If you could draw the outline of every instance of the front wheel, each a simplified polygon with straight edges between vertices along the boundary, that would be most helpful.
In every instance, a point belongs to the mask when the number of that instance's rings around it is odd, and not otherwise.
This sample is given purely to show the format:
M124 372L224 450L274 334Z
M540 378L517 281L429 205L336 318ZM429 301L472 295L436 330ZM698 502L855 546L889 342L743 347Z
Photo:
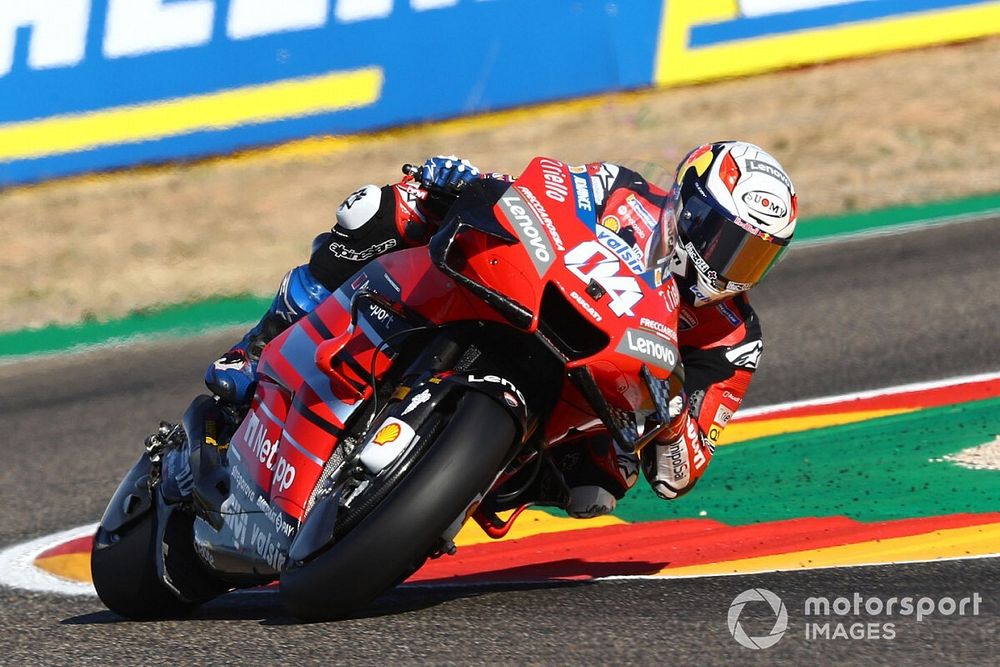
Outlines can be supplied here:
M299 565L291 564L281 576L280 589L284 603L295 616L314 620L340 618L363 606L388 589L431 552L446 529L492 481L510 453L516 434L516 427L508 411L486 395L471 392L462 397L450 421L424 455L380 504L330 548L314 559Z

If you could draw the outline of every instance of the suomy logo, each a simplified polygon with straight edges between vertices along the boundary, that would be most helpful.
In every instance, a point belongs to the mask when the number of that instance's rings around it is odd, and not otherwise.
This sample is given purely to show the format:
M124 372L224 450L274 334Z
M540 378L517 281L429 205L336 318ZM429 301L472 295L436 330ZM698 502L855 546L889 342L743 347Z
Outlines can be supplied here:
M784 203L777 197L771 193L760 191L752 191L744 194L742 198L745 203L754 211L767 216L777 218L782 218L786 216L788 211Z

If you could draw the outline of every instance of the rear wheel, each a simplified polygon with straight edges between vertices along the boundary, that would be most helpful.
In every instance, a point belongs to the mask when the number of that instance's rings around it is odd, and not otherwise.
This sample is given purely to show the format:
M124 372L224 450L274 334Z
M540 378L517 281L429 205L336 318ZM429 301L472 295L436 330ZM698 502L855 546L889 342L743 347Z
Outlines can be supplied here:
M329 549L305 564L290 564L281 577L281 595L288 608L297 616L309 619L339 618L365 605L416 569L436 546L441 536L455 519L494 478L509 454L516 435L515 423L507 411L492 399L471 391L460 399L454 414L427 451L377 506Z
M100 528L95 536L91 557L91 571L94 584L101 601L112 611L126 617L140 619L169 618L189 613L196 605L181 600L161 581L157 573L156 556L156 545L157 535L155 511L150 511L125 529L112 533Z
M167 524L161 536L157 523L161 518L154 509L127 526L112 532L99 527L94 539L91 556L91 570L93 582L100 598L111 610L121 615L138 619L168 618L188 614L198 605L231 589L230 585L209 572L195 553L193 538L193 515L182 511L171 512L166 518ZM173 588L161 581L157 566L157 542L163 539L164 566ZM180 597L173 589L180 591Z

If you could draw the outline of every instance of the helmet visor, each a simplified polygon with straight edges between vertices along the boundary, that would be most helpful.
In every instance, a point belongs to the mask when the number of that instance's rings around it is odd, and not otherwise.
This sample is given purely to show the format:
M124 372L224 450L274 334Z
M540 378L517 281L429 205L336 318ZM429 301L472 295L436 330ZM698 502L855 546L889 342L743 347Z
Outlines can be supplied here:
M693 249L698 257L692 258L698 266L699 260L708 265L699 267L715 285L717 289L743 291L759 282L787 249L790 239L780 239L759 230L738 218L734 220L721 213L706 199L695 193L686 200L678 224L688 253Z

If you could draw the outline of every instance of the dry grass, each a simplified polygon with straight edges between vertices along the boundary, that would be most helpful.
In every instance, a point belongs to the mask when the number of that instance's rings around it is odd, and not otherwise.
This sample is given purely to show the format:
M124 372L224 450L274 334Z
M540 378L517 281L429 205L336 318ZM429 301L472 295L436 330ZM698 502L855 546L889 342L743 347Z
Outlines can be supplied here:
M533 155L549 154L575 163L605 158L635 165L659 165L652 176L662 178L688 148L711 139L740 138L761 144L779 157L797 184L804 217L1000 190L1000 38L977 42L680 89L644 92L515 113L493 119L388 133L354 142L318 141L294 149L195 164L59 182L0 193L4 249L0 275L0 330L121 315L135 309L220 294L269 293L287 267L306 261L311 237L330 226L333 210L345 194L361 184L394 181L401 163L440 153L459 153L485 169L517 172Z

